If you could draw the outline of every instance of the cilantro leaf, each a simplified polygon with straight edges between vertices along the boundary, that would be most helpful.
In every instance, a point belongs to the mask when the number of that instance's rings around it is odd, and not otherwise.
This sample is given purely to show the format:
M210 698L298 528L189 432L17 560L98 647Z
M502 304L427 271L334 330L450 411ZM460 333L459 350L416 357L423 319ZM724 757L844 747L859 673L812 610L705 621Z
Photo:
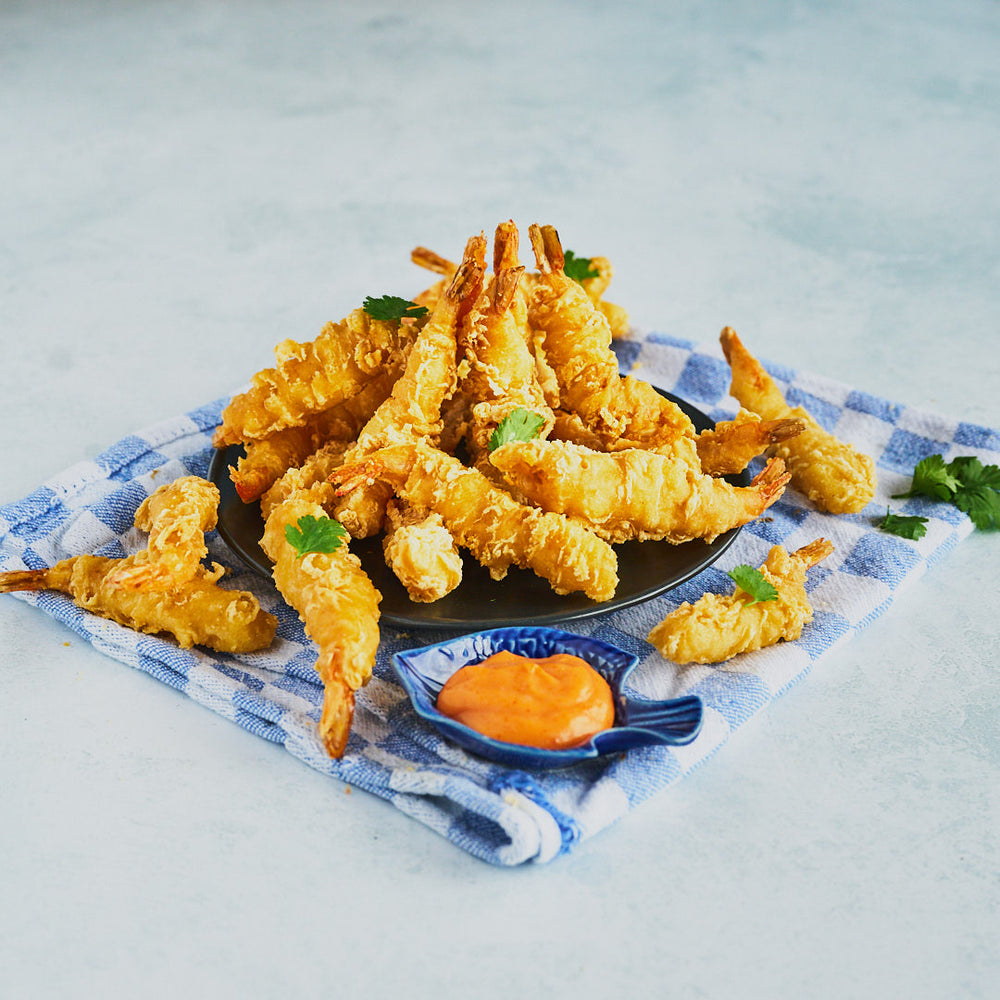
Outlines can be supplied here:
M980 460L974 456L963 456L956 458L948 464L947 470L959 480L962 488L988 487L995 490L1000 490L1000 467L995 465L983 466Z
M1000 466L985 465L976 456L958 456L946 465L942 455L930 455L916 465L910 491L893 497L902 498L923 494L934 499L949 502L968 515L978 529L989 530L1000 527Z
M918 540L926 534L926 525L928 518L916 516L895 515L887 508L886 516L878 526L884 531L911 540Z
M396 296L384 295L379 298L366 297L363 304L363 310L375 319L388 321L419 317L425 314L429 311L427 307L417 305L412 301Z
M564 257L564 272L566 276L582 284L585 279L599 277L599 271L592 267L590 258L576 256L572 250L565 250Z
M742 564L735 567L726 574L735 581L738 587L753 598L747 605L774 600L778 598L778 591L763 575L759 570L746 564Z
M297 526L285 525L285 539L296 551L298 559L309 553L332 553L340 547L347 535L346 529L336 520L328 517L318 518L312 515L305 515L297 521Z
M545 422L542 416L524 407L518 407L510 412L499 424L492 434L487 445L487 449L490 453L505 443L517 441L526 442L535 438Z
M892 498L906 498L918 495L923 495L937 500L950 501L959 486L959 481L945 464L943 457L939 453L927 457L916 464L910 490L906 493L893 495Z
M1000 527L1000 493L987 486L978 485L969 488L963 487L956 496L954 502L956 507L969 515L976 527L981 530L989 530Z

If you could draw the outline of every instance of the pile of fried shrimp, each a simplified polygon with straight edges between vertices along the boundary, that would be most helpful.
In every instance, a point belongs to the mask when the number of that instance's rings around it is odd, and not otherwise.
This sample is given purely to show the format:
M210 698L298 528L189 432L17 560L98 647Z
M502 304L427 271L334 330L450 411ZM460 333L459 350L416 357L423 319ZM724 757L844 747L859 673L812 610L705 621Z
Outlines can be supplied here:
M438 276L397 319L375 318L379 311L358 308L308 342L283 341L275 348L276 366L254 374L249 388L226 406L212 443L219 449L242 443L244 454L229 471L241 500L260 503L265 525L262 541L278 591L300 616L319 651L316 667L325 688L319 735L332 758L343 755L353 719L355 692L370 679L379 642L379 594L347 542L304 553L291 534L309 519L338 521L352 539L382 535L385 560L415 602L435 602L460 584L464 548L498 580L513 566L530 569L560 594L581 592L596 602L609 601L618 587L616 544L627 540L708 541L763 514L790 484L825 512L860 510L875 492L872 461L824 431L806 411L788 407L776 385L729 327L720 339L733 373L732 394L743 407L734 419L697 434L683 410L642 380L620 375L611 340L629 331L626 310L603 299L613 273L609 260L594 256L580 281L566 274L564 249L553 226L529 226L534 271L520 263L518 230L512 221L495 228L490 269L486 236L472 236L455 262L419 246L411 259ZM821 539L797 553L773 553L763 571L788 582L789 599L764 610L735 597L668 617L649 639L678 662L709 659L797 635L810 613L802 587L806 570L833 548ZM133 608L135 592L161 594L171 578L219 599L208 571L174 566L151 550L124 566L74 567L21 585L69 588L73 572L101 574L112 612L91 601L90 609L147 631L173 631L161 597L151 597L159 617L146 622ZM200 506L188 519L198 552L216 514ZM734 486L726 479L766 452L765 466L747 486ZM247 605L258 643L271 642L274 620ZM500 434L513 423L533 429L531 434ZM237 613L221 604L216 618ZM130 611L116 610L127 596Z

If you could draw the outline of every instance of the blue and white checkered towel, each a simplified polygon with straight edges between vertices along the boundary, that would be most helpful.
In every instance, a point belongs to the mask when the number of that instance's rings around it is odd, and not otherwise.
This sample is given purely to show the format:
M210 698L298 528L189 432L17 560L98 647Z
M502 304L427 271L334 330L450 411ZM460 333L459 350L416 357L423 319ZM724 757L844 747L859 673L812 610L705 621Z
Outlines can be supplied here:
M390 653L444 639L445 633L404 633L385 627L373 679L358 695L355 723L346 754L339 762L329 759L315 735L323 691L313 667L315 652L298 619L267 581L242 568L215 534L209 537L210 557L228 567L227 586L251 590L279 619L277 638L269 650L242 656L179 649L172 642L132 631L77 609L66 595L44 592L15 595L54 616L112 657L149 673L261 737L278 742L311 766L382 797L477 857L501 865L547 861L601 830L715 752L728 736L809 671L815 661L876 619L895 598L973 529L968 518L951 505L917 498L892 502L893 511L929 517L925 538L911 542L876 529L892 494L907 490L914 463L929 454L976 455L985 463L1000 463L1000 432L940 417L851 389L829 380L769 364L791 404L802 404L825 426L876 458L880 481L877 496L862 513L835 517L819 513L791 490L762 519L748 526L718 564L660 599L566 626L572 631L599 636L640 656L633 684L640 694L662 698L697 692L706 702L705 727L695 742L685 748L648 748L554 772L526 773L490 764L447 743L414 714L391 669ZM132 525L135 508L156 487L182 474L205 475L212 452L210 439L225 400L126 437L97 458L55 477L22 501L0 507L0 568L39 568L87 551L118 557L145 545ZM696 599L704 590L731 591L725 571L738 563L760 564L773 543L792 549L819 536L830 538L837 551L809 573L808 587L815 617L799 640L735 658L720 667L678 667L665 661L644 639L651 627L682 601ZM735 414L736 404L728 395L729 371L717 347L702 347L655 333L615 344L622 368L688 400L717 420Z

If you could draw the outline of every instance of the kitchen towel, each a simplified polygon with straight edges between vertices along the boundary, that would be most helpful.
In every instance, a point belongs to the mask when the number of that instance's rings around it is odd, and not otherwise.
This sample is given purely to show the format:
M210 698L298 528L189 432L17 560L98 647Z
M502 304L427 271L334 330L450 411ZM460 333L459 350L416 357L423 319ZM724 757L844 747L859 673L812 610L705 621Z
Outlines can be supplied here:
M630 685L642 696L661 698L697 693L705 702L705 724L697 739L687 747L642 749L560 770L528 773L492 764L453 746L417 717L394 677L391 653L439 641L454 633L384 628L371 683L358 692L354 726L344 758L331 761L315 735L323 688L313 668L316 653L295 612L283 603L270 581L244 568L215 533L209 534L209 557L228 568L222 585L252 591L279 619L278 637L268 650L239 656L179 648L171 640L137 633L78 609L67 596L49 592L15 594L67 625L108 655L150 674L260 737L277 742L312 767L383 798L477 857L499 865L549 861L608 826L712 755L737 729L809 672L816 660L874 621L897 596L974 529L968 517L950 504L922 498L890 500L908 489L914 464L930 454L978 456L984 464L1000 464L1000 432L940 416L852 389L838 382L765 362L791 405L803 405L824 427L876 458L879 490L864 512L835 516L823 514L792 490L743 531L717 563L680 587L648 602L563 626L611 642L641 658ZM0 506L0 569L40 568L85 551L119 557L145 546L132 518L140 502L160 485L184 474L205 475L212 455L211 436L226 400L219 401L124 438L95 459L71 467L19 502ZM774 543L793 549L820 536L832 540L836 552L809 572L807 587L815 615L798 640L734 658L723 665L679 667L664 660L645 638L650 628L681 602L696 600L704 591L731 592L727 570L743 562L759 566ZM622 370L677 394L717 420L733 416L738 406L728 394L729 370L719 349L656 333L638 334L614 344ZM926 536L911 542L877 528L889 505L894 512L927 517Z

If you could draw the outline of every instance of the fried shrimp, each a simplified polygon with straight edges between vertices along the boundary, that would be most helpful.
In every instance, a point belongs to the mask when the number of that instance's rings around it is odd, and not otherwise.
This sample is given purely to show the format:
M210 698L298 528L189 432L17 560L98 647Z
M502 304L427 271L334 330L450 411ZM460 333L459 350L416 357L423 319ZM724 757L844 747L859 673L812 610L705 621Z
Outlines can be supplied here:
M186 476L160 487L139 506L134 517L135 526L149 534L147 548L124 560L110 571L110 584L119 588L145 591L166 591L185 583L196 575L207 552L204 533L215 528L220 495L217 487L205 480L194 476Z
M717 423L713 429L700 432L695 440L703 472L714 476L735 474L743 471L751 461L770 446L792 438L805 429L805 422L797 418L781 418L773 420L763 420L746 410L741 410L734 419Z
M742 472L753 458L761 454L771 445L800 433L805 426L803 421L796 419L762 420L754 414L743 410L731 421L720 421L714 428L702 431L694 438L702 471L713 476L725 476ZM573 442L596 451L620 451L639 448L671 454L675 445L657 446L622 438L608 443L588 428L577 414L556 410L553 430L551 435L554 439Z
M373 477L390 483L398 496L410 503L440 515L446 528L460 545L468 549L496 580L503 579L511 565L528 568L549 582L557 594L581 591L596 602L610 600L617 586L617 558L612 548L579 523L564 516L519 504L475 469L465 467L459 460L423 442L383 449L354 467L344 466L332 475L343 493Z
M876 474L873 460L828 432L802 407L789 407L773 379L743 345L734 330L726 326L720 336L722 349L732 371L731 393L743 406L767 420L792 418L804 421L805 427L800 434L772 446L769 452L784 459L792 477L791 485L809 498L819 509L836 514L861 511L873 497L876 487Z
M429 603L444 597L460 584L463 570L462 559L454 540L439 514L396 501L390 501L387 507L387 528L383 541L383 552L387 564L406 589L411 600L420 603Z
M354 692L369 680L373 668L379 639L378 623L380 595L362 569L358 557L349 552L345 541L332 553L312 552L300 556L285 536L286 527L295 525L304 516L326 517L324 509L307 496L294 494L270 512L261 545L273 563L272 574L276 587L284 598L299 614L309 635L320 649L316 669L324 685L324 702L319 728L319 734L330 756L336 758L343 756L353 719Z
M239 458L235 467L230 467L230 477L240 498L246 503L259 499L289 469L300 465L323 444L332 440L353 441L361 428L390 393L398 372L393 370L376 377L354 396L310 418L302 425L278 431L266 438L246 443L244 457Z
M517 237L512 222L498 227L494 249L495 272L462 344L471 369L463 382L463 389L473 402L468 438L475 464L488 475L493 471L486 460L487 443L499 423L515 409L522 408L536 412L544 422L539 436L546 437L554 419L538 381L535 362L525 337L527 305L519 286L525 269L517 263Z
M275 348L277 367L264 370L253 376L250 390L234 397L222 414L222 422L213 439L215 447L264 438L286 428L301 425L310 417L352 397L378 376L401 368L405 346L413 340L419 324L372 319L363 309L356 309L340 323L328 323L315 340L303 343L285 340Z
M402 373L389 395L362 429L345 460L354 463L381 447L403 440L416 440L436 436L442 429L442 405L454 390L457 382L457 326L482 289L485 239L475 236L468 244L464 258L413 345ZM355 538L369 537L380 529L391 490L382 484L374 483L355 492L337 507L336 516Z
M82 555L64 560L47 569L0 573L0 592L24 590L56 590L70 595L78 607L136 631L153 634L166 633L172 635L183 649L198 644L225 653L244 653L266 648L273 641L278 619L261 608L257 598L248 592L222 589L216 582L224 571L218 566L210 571L201 566L194 576L171 590L146 592L118 585L111 577L124 561L93 555Z
M738 587L732 595L705 594L693 604L684 603L651 630L647 638L665 658L679 664L722 662L740 653L756 650L784 640L796 640L812 617L812 609L805 591L806 571L833 552L833 544L822 537L790 554L780 545L772 548L760 572L776 588L778 596L775 600L757 601Z
M697 538L711 541L724 532L753 520L777 500L789 478L780 459L773 459L748 487L737 487L702 473L693 437L679 438L670 454L639 449L602 453L563 441L509 442L492 451L491 460L511 486L541 508L577 518L613 543L633 539L665 539L675 544Z
M311 497L325 507L335 505L336 499L333 489L327 482L331 472L343 463L345 455L352 445L350 441L331 441L319 448L298 467L290 469L265 492L261 499L261 513L265 521L273 510L296 492L308 491Z
M577 413L586 426L606 444L625 437L644 445L667 444L680 435L693 435L692 423L678 406L658 393L650 384L619 374L617 358L610 348L611 330L604 315L594 307L582 286L565 275L563 253L557 232L552 226L531 225L529 232L539 271L528 319L531 329L541 336L545 362L554 372L558 382L560 408Z

